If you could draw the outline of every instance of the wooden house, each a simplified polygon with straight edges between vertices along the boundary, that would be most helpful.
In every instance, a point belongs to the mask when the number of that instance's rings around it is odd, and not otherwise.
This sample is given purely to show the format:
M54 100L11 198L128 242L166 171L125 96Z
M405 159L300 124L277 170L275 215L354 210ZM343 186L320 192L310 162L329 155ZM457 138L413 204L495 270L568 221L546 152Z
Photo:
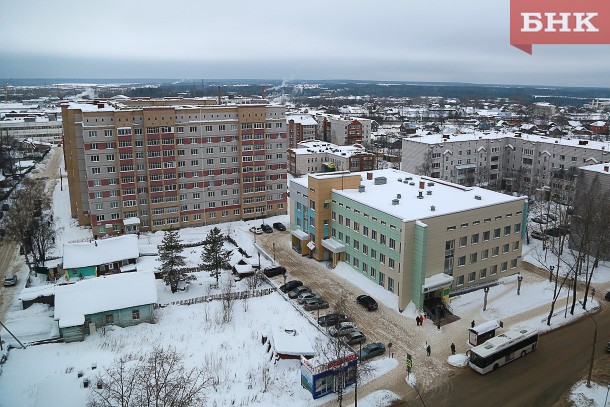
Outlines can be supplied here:
M135 265L139 254L138 239L136 235L126 235L80 243L70 243L64 245L63 264L63 269L67 279L82 278L122 272L123 271L135 271Z

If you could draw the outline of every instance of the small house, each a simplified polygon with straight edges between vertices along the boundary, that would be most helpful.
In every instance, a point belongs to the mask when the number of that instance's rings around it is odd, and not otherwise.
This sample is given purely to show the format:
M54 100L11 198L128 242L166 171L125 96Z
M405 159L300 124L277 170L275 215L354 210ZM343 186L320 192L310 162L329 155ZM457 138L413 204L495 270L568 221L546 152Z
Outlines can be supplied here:
M129 273L103 276L98 278L88 279L67 285L60 285L55 287L55 303L54 318L58 323L60 334L65 342L82 341L86 335L94 332L97 328L108 325L114 325L125 327L145 322L154 323L153 309L157 301L156 281L152 272L135 272Z
M69 243L64 245L63 262L63 269L67 279L74 278L94 277L110 273L116 273L130 271L135 271L135 265L139 255L138 238L134 235L126 235L80 243Z

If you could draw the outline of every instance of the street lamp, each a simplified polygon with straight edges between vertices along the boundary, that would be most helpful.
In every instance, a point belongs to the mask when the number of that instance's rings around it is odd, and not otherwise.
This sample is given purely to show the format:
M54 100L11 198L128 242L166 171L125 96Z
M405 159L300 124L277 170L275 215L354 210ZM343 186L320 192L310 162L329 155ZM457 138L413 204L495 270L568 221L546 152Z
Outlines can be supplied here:
M484 298L484 304L483 311L486 311L487 302L487 298L489 290L489 287L485 287L484 290L485 295Z
M520 295L520 291L521 285L523 278L520 273L517 278L518 280L518 284L517 295Z
M598 329L596 321L586 308L583 308L587 314L592 320L594 322L595 326L591 356L587 382L586 386L591 389L591 379L592 371L594 360L595 348L596 344L597 332ZM580 304L583 305L582 301L579 301Z
M356 363L356 367L355 386L355 398L354 407L357 407L358 399L357 391L358 389L358 382L359 368L361 353L362 347L362 343L360 340L359 345L359 351Z

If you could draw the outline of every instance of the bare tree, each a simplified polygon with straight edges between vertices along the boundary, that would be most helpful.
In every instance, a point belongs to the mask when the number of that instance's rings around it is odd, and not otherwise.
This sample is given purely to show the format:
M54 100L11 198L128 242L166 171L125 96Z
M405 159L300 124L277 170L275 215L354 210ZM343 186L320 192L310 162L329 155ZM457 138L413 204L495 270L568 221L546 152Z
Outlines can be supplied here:
M417 167L416 166L416 171L415 171L417 175L428 176L430 176L432 171L432 150L428 149L424 154L423 160L421 164Z
M119 358L96 379L101 385L92 387L90 397L89 405L93 407L170 406L183 407L204 405L206 400L205 389L212 385L211 369L206 365L188 369L184 366L183 357L172 348L165 349L155 348L148 354L139 359L124 357Z
M222 289L222 315L221 319L222 323L227 323L231 321L233 317L234 300L233 295L233 281L230 277L223 286Z

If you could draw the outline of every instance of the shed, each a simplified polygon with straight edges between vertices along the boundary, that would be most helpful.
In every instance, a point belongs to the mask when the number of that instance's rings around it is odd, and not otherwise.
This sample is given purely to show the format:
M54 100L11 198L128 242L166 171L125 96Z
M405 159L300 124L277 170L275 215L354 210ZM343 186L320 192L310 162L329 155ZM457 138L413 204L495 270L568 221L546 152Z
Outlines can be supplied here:
M127 273L103 276L99 278L82 280L74 284L58 286L55 289L55 306L54 319L58 321L60 333L66 342L83 340L85 335L104 325L116 325L124 327L144 322L154 323L153 308L157 301L157 290L153 272L133 272Z
M274 350L280 359L298 359L302 356L306 358L311 358L317 354L307 336L306 336L294 329L287 329L283 330L273 330L271 337L271 342Z

